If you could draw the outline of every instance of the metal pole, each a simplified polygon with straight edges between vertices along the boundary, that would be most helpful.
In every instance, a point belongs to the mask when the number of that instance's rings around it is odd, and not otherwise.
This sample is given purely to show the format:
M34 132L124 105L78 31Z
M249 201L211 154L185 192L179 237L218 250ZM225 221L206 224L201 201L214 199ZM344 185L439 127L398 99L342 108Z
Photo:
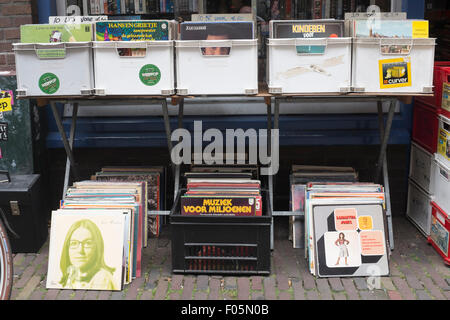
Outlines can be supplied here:
M178 108L178 128L183 128L184 105L184 98L179 99ZM180 165L176 165L175 169L174 186L174 199L175 199L178 192L179 187L180 183Z
M392 215L390 198L390 194L389 177L388 172L387 159L386 154L384 154L382 167L383 173L383 183L385 191L386 213L388 227L389 245L391 250L395 249L394 248L394 241L393 230ZM378 113L380 136L383 136L385 132L384 127L384 123L382 105L382 101L377 102Z
M380 177L381 170L383 163L383 157L385 156L388 142L391 128L395 109L396 104L396 100L394 99L392 100L391 100L387 119L386 123L386 127L382 136L381 144L376 170L375 181L378 182Z
M74 159L71 148L67 139L61 120L59 113L57 109L54 101L51 101L50 104L55 120L59 132L68 158L70 162L71 167L74 172L74 177L78 177L77 169L76 168Z
M72 120L70 134L69 141L69 145L71 149L73 148L73 144L75 135L77 116L78 110L78 106L79 106L78 102L76 102L72 104ZM63 199L65 199L65 197L70 179L70 167L71 163L69 159L70 158L67 158L66 163L65 175L64 184L63 195Z

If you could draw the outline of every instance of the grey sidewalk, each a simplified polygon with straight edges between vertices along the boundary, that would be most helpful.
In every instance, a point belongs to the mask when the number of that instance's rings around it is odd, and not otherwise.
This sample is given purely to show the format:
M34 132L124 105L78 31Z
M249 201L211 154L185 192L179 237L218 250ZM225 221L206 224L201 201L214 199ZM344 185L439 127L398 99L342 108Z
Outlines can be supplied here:
M394 231L395 247L390 260L390 276L381 278L379 289L369 290L366 278L314 278L307 270L303 249L293 249L291 242L286 239L276 239L272 253L271 275L266 277L262 276L177 275L171 273L171 253L170 239L165 235L158 239L150 239L149 245L144 251L144 276L136 279L121 292L72 290L49 290L45 288L48 258L48 241L38 254L16 254L14 258L14 285L11 300L147 300L276 300L319 300L444 300L450 300L450 268L446 266L441 258L409 221L402 217L394 217Z

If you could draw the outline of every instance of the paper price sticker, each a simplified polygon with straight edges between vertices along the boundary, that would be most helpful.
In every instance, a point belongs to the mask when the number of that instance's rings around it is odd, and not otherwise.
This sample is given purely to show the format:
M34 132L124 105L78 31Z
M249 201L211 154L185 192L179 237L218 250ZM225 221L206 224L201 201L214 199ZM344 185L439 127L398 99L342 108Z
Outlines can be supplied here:
M12 109L11 98L0 98L0 112L11 111Z

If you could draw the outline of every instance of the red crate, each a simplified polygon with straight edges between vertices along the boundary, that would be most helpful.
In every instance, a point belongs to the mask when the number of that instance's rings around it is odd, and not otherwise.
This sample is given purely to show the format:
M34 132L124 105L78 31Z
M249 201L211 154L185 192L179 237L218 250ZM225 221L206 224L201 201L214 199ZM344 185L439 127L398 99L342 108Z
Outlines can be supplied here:
M431 153L433 154L437 152L438 137L439 129L439 124L438 111L434 108L422 103L415 101L413 108L413 117L412 140L414 141Z
M435 202L431 202L432 208L432 212L430 234L428 241L443 258L445 264L450 265L449 249L450 241L450 220L448 214L443 211Z
M415 99L427 104L435 108L440 109L442 101L443 82L450 82L450 61L438 61L434 63L433 84L433 89L434 95L429 97L416 97Z

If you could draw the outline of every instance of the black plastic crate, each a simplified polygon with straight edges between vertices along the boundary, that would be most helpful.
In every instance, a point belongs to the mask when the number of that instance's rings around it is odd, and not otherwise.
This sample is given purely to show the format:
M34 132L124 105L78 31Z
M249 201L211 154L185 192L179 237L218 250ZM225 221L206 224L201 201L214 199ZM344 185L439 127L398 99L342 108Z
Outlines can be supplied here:
M267 191L262 191L263 207L262 216L233 216L219 215L215 216L203 215L188 216L180 214L180 196L186 191L182 188L178 194L170 215L172 251L172 272L177 273L194 273L199 274L203 273L216 274L259 274L266 275L270 274L270 233L272 216L269 207L268 195Z

